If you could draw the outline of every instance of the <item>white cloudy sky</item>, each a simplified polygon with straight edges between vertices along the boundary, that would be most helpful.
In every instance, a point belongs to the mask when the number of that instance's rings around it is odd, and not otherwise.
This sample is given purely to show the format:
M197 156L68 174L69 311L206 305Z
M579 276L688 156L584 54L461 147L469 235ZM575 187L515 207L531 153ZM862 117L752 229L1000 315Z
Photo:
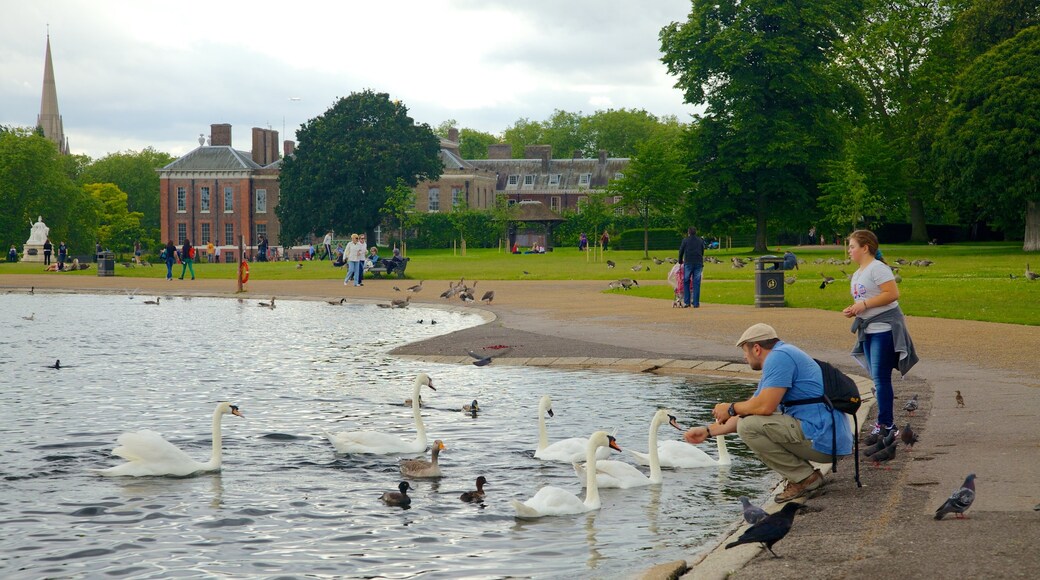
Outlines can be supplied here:
M588 113L607 108L642 108L656 115L677 115L683 121L692 113L660 61L658 33L669 22L686 20L690 0L439 0L355 1L107 0L0 0L0 125L33 126L39 113L46 36L49 23L60 111L73 152L98 157L111 152L150 146L178 155L196 147L199 133L209 134L210 123L232 123L235 148L250 149L250 127L270 127L290 139L299 124L325 111L338 98L369 87L404 102L415 120L435 126L450 118L460 125L497 134L521 118L544 121L554 109Z

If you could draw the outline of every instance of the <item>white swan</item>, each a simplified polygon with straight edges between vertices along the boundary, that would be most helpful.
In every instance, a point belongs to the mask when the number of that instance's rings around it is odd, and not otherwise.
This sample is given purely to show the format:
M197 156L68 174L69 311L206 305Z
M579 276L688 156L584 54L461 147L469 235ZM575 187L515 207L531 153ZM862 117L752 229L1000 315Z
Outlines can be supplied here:
M596 480L599 488L620 488L625 489L662 483L663 478L658 454L657 435L658 429L661 425L674 419L667 410L662 410L656 412L650 424L649 439L649 454L650 476L648 477L639 470L630 464L622 461L610 460L596 462ZM573 466L576 474L581 480L587 481L587 474L585 466L576 462Z
M725 436L717 436L718 460L712 457L697 447L683 441L673 440L667 440L659 443L657 448L660 466L672 468L692 468L731 465L731 459L725 441ZM641 465L650 465L650 455L628 450L634 457L637 463ZM674 427L679 428L674 419L670 417L670 422Z
M538 414L539 419L539 443L534 455L538 459L549 461L557 461L569 463L580 462L585 456L588 439L579 437L564 439L549 445L547 432L545 424L545 415L553 416L550 397L546 395L540 399ZM606 459L610 454L608 447L596 451L597 459Z
M420 453L425 452L427 445L427 438L420 411L419 394L422 387L426 386L435 391L431 379L426 373L420 373L415 380L411 405L417 432L416 438L411 441L406 441L395 435L373 431L363 431L332 433L325 434L338 453L392 454L397 453Z
M510 500L519 518L536 518L546 516L553 516L577 514L599 509L601 505L595 474L597 449L601 448L621 450L614 438L603 431L597 431L588 438L586 457L589 468L586 484L586 495L584 501L569 491L555 486L543 486L533 497L522 503L516 500Z
M160 434L149 430L124 433L117 438L119 445L113 451L114 455L124 458L127 462L109 469L91 470L103 476L185 476L201 472L219 471L221 464L221 420L223 415L230 414L243 417L238 407L227 402L220 402L213 413L212 436L212 453L209 461L203 463L194 460L180 449L164 439Z

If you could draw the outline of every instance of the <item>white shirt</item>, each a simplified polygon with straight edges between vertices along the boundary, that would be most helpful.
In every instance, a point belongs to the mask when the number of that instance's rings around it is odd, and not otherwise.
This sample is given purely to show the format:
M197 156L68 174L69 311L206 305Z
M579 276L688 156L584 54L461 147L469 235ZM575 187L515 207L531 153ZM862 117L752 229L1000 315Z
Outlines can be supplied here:
M331 233L329 233L325 235L323 243L325 245L331 245L332 240L332 236Z
M880 286L885 283L894 280L894 275L888 265L878 260L873 260L867 266L859 268L851 277L851 293L854 301L866 300L881 294ZM881 313L898 307L898 301L893 301L892 303L882 306L868 308L857 316L862 319L867 319ZM889 331L892 327L887 323L871 323L866 330L867 334Z

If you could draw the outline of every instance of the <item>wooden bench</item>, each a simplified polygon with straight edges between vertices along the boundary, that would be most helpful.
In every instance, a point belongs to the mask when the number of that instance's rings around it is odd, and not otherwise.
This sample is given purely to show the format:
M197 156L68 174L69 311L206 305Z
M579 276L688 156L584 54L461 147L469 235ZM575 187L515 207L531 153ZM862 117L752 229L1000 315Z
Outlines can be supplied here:
M387 269L382 265L377 267L373 267L367 270L368 273L371 273L374 278L380 278L387 273ZM398 267L394 268L398 278L404 278L405 271L410 258L403 258L403 260Z

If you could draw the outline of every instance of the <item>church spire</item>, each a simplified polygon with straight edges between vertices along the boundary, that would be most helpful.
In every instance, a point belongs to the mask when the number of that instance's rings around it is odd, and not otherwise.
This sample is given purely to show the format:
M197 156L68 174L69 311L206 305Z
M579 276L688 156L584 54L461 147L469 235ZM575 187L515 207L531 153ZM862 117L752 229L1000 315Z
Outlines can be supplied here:
M50 43L48 32L46 47L45 65L41 103L41 108L37 123L38 127L42 129L44 136L56 144L62 154L69 154L68 142L63 130L62 120L58 107L55 78L53 68Z

